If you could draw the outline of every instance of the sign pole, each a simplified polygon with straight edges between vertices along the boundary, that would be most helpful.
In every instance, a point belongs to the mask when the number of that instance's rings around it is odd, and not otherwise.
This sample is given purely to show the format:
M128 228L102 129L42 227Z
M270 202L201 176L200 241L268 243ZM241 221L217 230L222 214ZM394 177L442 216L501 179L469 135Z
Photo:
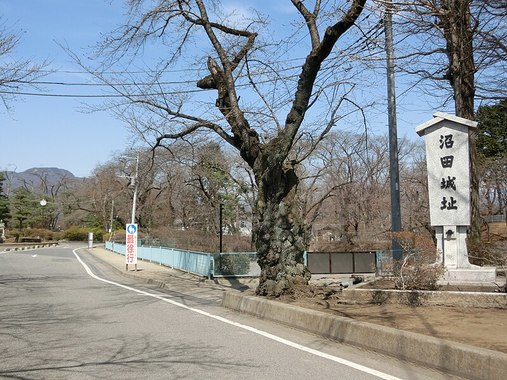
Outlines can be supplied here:
M135 236L136 236L135 240L136 242L135 247L136 257L134 265L135 266L135 270L137 273L137 226L135 223L136 208L137 202L138 182L139 160L139 152L137 153L136 166L134 180L134 190L132 208L131 222L130 226L135 225ZM127 263L127 271L128 269L128 261Z

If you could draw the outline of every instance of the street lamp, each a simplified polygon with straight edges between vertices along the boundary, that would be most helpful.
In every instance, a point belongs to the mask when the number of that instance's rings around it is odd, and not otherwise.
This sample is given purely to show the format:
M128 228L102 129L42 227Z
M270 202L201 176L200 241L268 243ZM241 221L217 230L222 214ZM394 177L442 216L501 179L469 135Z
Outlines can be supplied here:
M46 227L45 226L44 215L44 208L47 204L48 202L44 199L43 199L39 202L42 208L41 209L42 224L42 228Z
M220 203L219 208L219 226L220 230L219 231L219 253L222 254L223 250L223 205L224 207L223 203ZM221 260L221 256L220 254L220 258Z

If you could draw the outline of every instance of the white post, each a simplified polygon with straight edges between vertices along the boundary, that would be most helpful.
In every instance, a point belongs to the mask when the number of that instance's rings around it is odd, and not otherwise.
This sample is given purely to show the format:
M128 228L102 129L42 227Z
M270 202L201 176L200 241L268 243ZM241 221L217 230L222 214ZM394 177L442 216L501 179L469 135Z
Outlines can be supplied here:
M88 235L88 247L89 249L93 248L93 232L89 232Z

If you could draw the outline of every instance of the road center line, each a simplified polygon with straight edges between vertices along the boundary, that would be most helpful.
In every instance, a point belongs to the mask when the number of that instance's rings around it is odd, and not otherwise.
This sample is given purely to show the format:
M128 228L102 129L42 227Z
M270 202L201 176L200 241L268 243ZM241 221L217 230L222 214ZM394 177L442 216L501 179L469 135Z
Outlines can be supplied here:
M156 294L151 293L118 283L102 278L94 274L89 267L85 264L77 253L78 248L72 251L79 262L90 276L95 279L136 293L139 295L145 295L173 305L208 317L222 322L251 332L265 337L285 345L314 355L323 358L327 359L386 380L402 380L396 377L373 369L323 352L307 347L272 334L247 325L242 324L202 310L191 307Z

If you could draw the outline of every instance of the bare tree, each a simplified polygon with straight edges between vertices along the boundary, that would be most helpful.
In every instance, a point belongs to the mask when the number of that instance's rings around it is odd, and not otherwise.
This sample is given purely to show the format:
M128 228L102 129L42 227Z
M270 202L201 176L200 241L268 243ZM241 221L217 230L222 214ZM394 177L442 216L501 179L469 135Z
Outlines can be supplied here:
M471 120L475 120L475 101L477 97L484 99L496 99L501 93L505 94L506 83L505 66L507 62L504 42L507 35L507 3L503 0L420 0L412 2L393 1L398 12L398 29L403 35L398 46L406 55L399 57L398 68L412 74L417 74L422 81L429 83L448 94L447 100L452 99L456 115ZM476 143L475 133L470 132L471 192L471 203L472 221L468 239L475 241L480 240L480 223Z
M507 63L505 44L507 36L507 2L503 0L420 0L408 2L392 0L393 6L396 11L396 25L398 60L398 69L416 75L434 91L435 87L447 94L447 100L453 99L457 116L474 119L475 113L474 100L478 98L486 100L491 100L504 97L507 77L504 70ZM377 0L382 3L391 1Z
M20 44L20 34L13 32L6 26L6 22L0 16L0 56L1 60L0 67L0 100L6 109L10 109L10 102L15 96L19 94L20 89L32 84L37 79L45 74L42 70L46 67L47 63L36 64L29 60L16 58L14 55L15 48Z
M134 181L137 181L138 185L136 214L135 221L148 233L154 223L153 219L162 217L154 211L160 207L161 201L168 209L166 195L173 187L167 183L170 177L165 169L164 155L160 154L160 159L154 160L150 151L139 154L140 160L136 179L136 161L127 152L118 155L109 162L96 168L92 176L86 179L75 194L72 204L76 213L73 218L91 218L106 230L110 223L111 211L113 207L114 218L122 225L131 219L132 205L134 193ZM163 223L168 223L168 217L164 217L158 222Z
M145 140L153 142L155 147L167 146L167 141L187 138L210 131L236 149L253 172L258 191L255 209L254 237L261 272L257 295L276 296L293 291L295 286L308 284L310 274L303 264L304 243L302 221L295 207L295 192L299 183L296 167L308 154L295 155L293 147L301 136L301 130L308 112L320 99L325 99L326 110L316 109L329 117L320 130L314 128L314 143L321 141L338 120L339 90L342 89L335 79L336 67L319 80L319 75L337 42L356 22L363 11L366 0L343 1L340 8L325 8L320 0L314 1L312 10L308 3L300 0L290 0L302 19L308 42L298 44L294 38L275 45L267 39L262 43L258 37L265 18L255 11L250 12L251 20L244 21L230 14L225 17L217 2L179 0L150 2L135 0L130 2L130 19L128 24L104 42L99 54L109 53L109 60L103 62L102 73L90 70L124 97L124 101L115 108ZM168 55L158 63L148 91L143 82L135 81L137 86L123 86L116 80L106 77L106 71L122 62L134 62L144 48L149 49L153 41L159 42L158 48L166 49ZM202 93L189 103L191 92L167 91L164 70L171 68L179 59L188 61L203 52L208 57L201 61L197 71L201 72L205 60L207 73L196 82ZM283 68L282 63L288 63L288 52L297 45L298 54L306 55L301 66ZM205 100L210 89L216 93L216 101L212 108ZM269 84L259 80L270 74ZM245 92L245 98L241 100L240 92ZM281 113L285 114L285 121L280 120Z

